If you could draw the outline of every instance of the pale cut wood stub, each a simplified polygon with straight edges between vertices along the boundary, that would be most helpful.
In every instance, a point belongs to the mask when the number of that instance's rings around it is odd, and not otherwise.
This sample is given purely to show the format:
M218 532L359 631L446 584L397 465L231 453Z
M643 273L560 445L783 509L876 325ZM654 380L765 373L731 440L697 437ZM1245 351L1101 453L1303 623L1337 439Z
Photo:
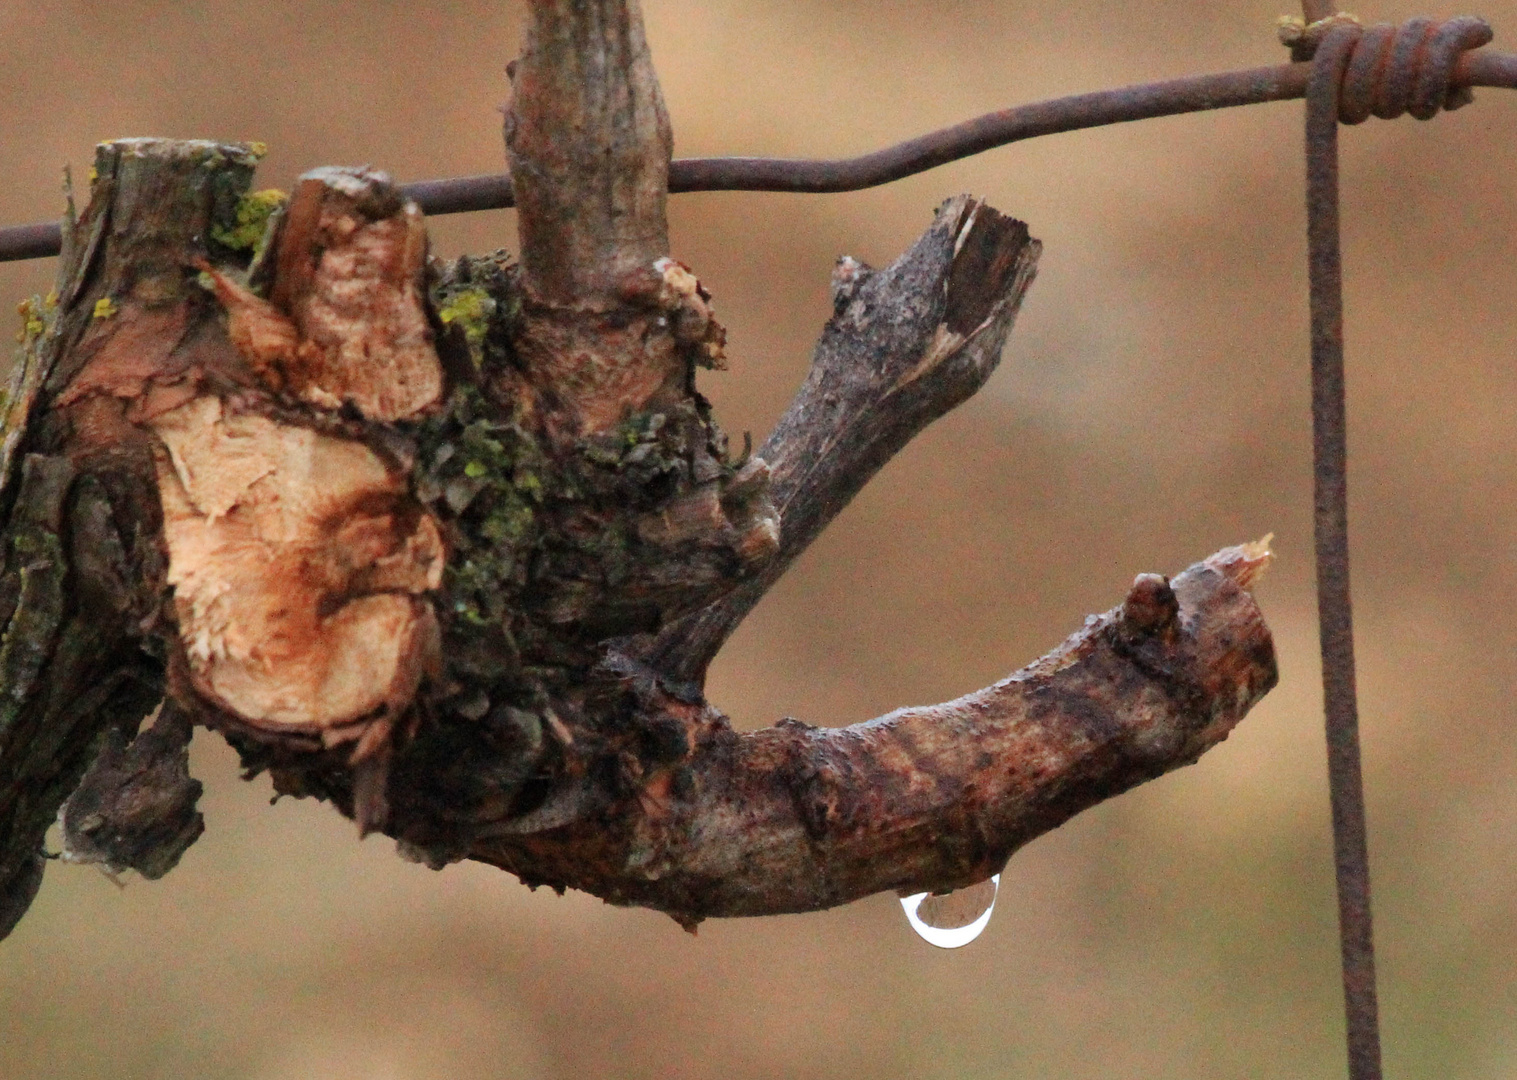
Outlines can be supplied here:
M423 677L438 666L439 633L430 595L441 581L446 550L437 521L411 496L405 445L373 425L414 417L437 404L444 382L424 295L425 234L417 209L399 198L386 176L367 170L319 170L303 178L270 258L286 273L271 300L250 293L224 250L206 244L234 213L252 172L245 148L134 141L105 147L91 201L72 246L111 268L89 292L65 282L57 333L43 379L57 387L31 420L44 447L56 446L117 496L102 519L106 536L129 501L140 570L117 571L140 616L117 633L121 648L163 658L183 708L203 722L276 739L295 732L382 762L393 723L409 709ZM176 169L189 174L207 201L198 208L172 189ZM111 232L99 224L128 212L148 220L140 234ZM381 792L355 812L368 827L382 811ZM150 660L149 691L163 679Z
M204 396L154 419L151 428L163 444L156 468L179 634L197 690L252 725L325 729L355 723L381 709L397 715L409 706L425 670L436 667L438 629L426 594L441 582L445 553L437 521L409 505L406 477L360 441L334 437L230 407L217 396Z
M694 272L671 258L664 212L671 136L635 1L535 0L506 125L523 252L429 264L422 214L374 169L318 169L301 178L254 259L239 233L256 153L238 145L127 139L100 147L89 206L67 221L57 294L30 303L0 456L0 936L22 915L42 879L41 839L62 805L65 857L156 876L173 866L201 828L183 752L192 722L223 731L251 775L267 769L279 793L322 798L432 867L471 857L545 884L666 911L686 927L708 917L816 910L882 890L939 891L988 877L1020 846L1088 806L1193 760L1221 740L1276 680L1273 646L1250 590L1269 557L1264 544L1226 550L1172 579L1142 574L1124 601L1032 666L962 699L831 731L793 721L741 736L702 695L706 666L746 613L865 483L918 432L980 388L996 366L1042 250L1024 224L967 195L948 200L913 248L880 271L844 258L833 277L834 306L804 386L758 453L733 454L694 383L697 369L723 364L725 335Z
M322 169L301 178L275 246L276 283L269 302L255 296L226 273L200 260L227 315L221 366L251 368L255 385L232 395L206 369L175 371L175 397L189 400L140 418L155 437L153 454L180 644L195 690L247 725L324 731L408 708L424 672L435 667L439 633L427 594L440 584L445 552L437 522L410 498L406 471L353 432L320 431L322 415L352 408L368 420L392 421L412 416L438 401L443 379L422 297L425 236L418 209L398 198L387 177L371 171ZM71 405L103 392L125 396L174 369L173 340L145 315L156 344L148 350L126 331L129 348L100 350L60 400ZM282 395L315 408L315 414L270 415ZM129 386L114 380L129 370Z
M392 421L413 418L441 399L444 381L423 302L427 239L420 209L399 197L387 175L372 170L324 168L303 175L282 218L275 259L274 286L268 302L254 295L226 274L208 267L218 296L228 311L228 335L267 383L321 409L336 411L349 404L369 420Z

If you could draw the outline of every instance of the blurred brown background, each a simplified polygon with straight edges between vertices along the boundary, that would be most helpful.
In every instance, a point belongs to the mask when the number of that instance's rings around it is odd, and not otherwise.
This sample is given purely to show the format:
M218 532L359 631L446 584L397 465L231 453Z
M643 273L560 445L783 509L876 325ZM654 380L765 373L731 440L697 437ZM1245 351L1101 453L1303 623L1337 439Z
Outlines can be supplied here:
M837 254L887 262L923 229L941 198L967 190L1028 221L1046 246L1042 269L999 371L979 397L933 428L880 476L757 611L716 665L710 695L744 726L791 715L835 725L973 690L1043 653L1144 570L1174 571L1221 546L1275 531L1279 563L1259 592L1280 648L1282 686L1202 763L1086 814L1013 858L988 932L965 951L942 954L914 938L889 895L818 915L707 925L693 938L662 916L539 891L482 866L421 870L323 807L287 800L270 809L268 782L242 783L218 739L196 737L208 832L167 880L118 888L92 869L52 867L37 906L0 950L0 1078L309 1080L554 1077L1289 1078L1342 1076L1341 1020L1313 617L1300 105L1286 103L1044 138L881 189L847 196L689 195L672 200L674 250L711 286L730 332L732 371L702 377L728 430L762 437L805 372ZM1517 660L1517 569L1506 557L1517 516L1512 213L1517 205L1517 94L1485 90L1474 107L1428 124L1374 122L1346 133L1344 170L1355 586L1388 1075L1448 1078L1517 1076ZM56 217L60 165L86 169L95 140L143 134L267 140L261 184L284 187L312 165L373 162L404 180L501 169L497 105L523 18L518 4L352 2L0 3L0 223ZM1007 104L1155 78L1281 61L1272 20L1289 5L911 0L647 0L647 23L682 154L852 154ZM514 244L514 219L504 212L435 221L434 246L444 255ZM0 265L0 296L46 291L51 263ZM1509 43L1517 33L1517 1L1482 9ZM1418 8L1384 1L1363 14L1399 20Z

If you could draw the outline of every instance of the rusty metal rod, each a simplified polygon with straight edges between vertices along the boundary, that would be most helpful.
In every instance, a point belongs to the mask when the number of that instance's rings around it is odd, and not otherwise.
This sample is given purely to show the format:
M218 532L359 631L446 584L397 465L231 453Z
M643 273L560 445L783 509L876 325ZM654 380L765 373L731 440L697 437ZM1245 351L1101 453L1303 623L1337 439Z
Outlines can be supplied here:
M845 192L881 185L992 149L1030 138L1144 119L1304 97L1311 65L1304 62L1182 78L1060 98L990 113L859 157L833 160L734 158L679 159L670 164L670 192L700 191ZM402 191L431 215L508 208L514 204L509 174L491 174L401 184ZM0 228L0 262L57 255L61 235L55 222ZM1463 56L1454 74L1455 85L1517 87L1517 55L1481 51Z
M1358 30L1341 27L1329 32L1317 48L1306 95L1306 142L1314 481L1315 550L1321 657L1350 1080L1381 1080L1381 1062L1371 913L1367 837L1359 740L1349 566L1346 477L1347 457L1338 153L1339 94L1344 72L1358 37Z
M43 222L27 225L13 226L0 229L0 261L15 261L58 255L61 245L61 226L56 222Z

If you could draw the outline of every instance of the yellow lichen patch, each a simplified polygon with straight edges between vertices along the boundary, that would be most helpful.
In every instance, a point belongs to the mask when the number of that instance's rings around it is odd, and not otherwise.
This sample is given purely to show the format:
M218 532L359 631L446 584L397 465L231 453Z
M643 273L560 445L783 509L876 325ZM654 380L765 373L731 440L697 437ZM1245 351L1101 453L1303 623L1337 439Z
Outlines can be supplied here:
M118 313L119 307L111 297L105 297L96 301L93 310L93 318L98 319L109 319Z
M410 702L424 673L437 662L437 623L425 593L439 586L446 555L436 521L409 497L406 481L368 446L233 410L216 397L201 397L152 421L162 444L157 470L180 636L196 689L249 723L274 728L328 728L401 711Z
M20 344L25 345L43 334L47 328L46 317L46 310L34 297L17 303L17 311L21 321L21 326L16 335L16 341Z
M457 325L463 330L475 367L482 366L483 345L488 332L490 318L495 312L496 302L482 286L463 289L452 295L438 309L439 320L446 326Z
M234 213L235 223L229 227L213 226L211 230L212 239L233 250L248 251L255 249L262 238L275 211L286 203L288 196L285 192L275 189L266 189L245 194L239 199ZM256 149L262 144L251 144ZM262 153L254 148L254 153Z

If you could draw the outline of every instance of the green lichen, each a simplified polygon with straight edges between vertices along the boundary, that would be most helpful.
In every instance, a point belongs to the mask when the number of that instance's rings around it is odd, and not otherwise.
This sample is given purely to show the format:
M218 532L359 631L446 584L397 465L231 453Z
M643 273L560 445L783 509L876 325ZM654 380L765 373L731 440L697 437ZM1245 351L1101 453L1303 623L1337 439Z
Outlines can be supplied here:
M500 251L490 255L474 257L465 256L442 266L431 286L431 299L440 323L466 348L475 369L482 372L497 370L512 363L510 342L513 327L520 315L520 299L515 283L515 268L506 252Z
M119 311L119 306L111 297L105 297L96 301L93 310L93 319L108 319L116 315Z
M583 679L607 638L649 631L683 610L690 580L714 580L721 557L692 544L663 545L644 528L650 517L692 487L719 479L727 470L725 447L699 399L660 410L630 413L615 428L568 443L540 431L535 411L512 411L523 369L512 345L522 311L515 266L503 252L433 264L430 297L440 325L439 346L465 371L442 412L416 425L415 495L443 522L450 550L436 608L444 625L445 685L460 702L489 701L533 708ZM473 365L461 363L466 348Z
M230 250L252 252L259 244L267 230L272 215L287 203L288 194L278 189L265 189L245 194L238 200L234 213L234 222L229 225L213 225L211 229L212 239Z
M419 497L456 524L456 545L444 580L445 610L473 625L493 624L508 630L514 598L527 584L527 568L540 535L539 513L545 494L540 476L547 465L536 441L516 419L496 417L476 388L465 386L455 391L444 414L425 421L418 430L419 456L416 489Z
M700 423L697 417L688 415L673 417L665 412L633 412L611 431L582 440L579 449L582 460L602 473L604 478L594 486L614 485L633 504L657 502L682 483L689 471L690 435Z
M476 369L482 366L485 340L489 330L491 316L495 314L497 305L493 297L482 287L468 287L444 295L438 310L438 317L445 326L457 325L462 329Z
M536 474L519 468L515 474L514 481L515 489L533 501L541 501L544 491L542 482Z

